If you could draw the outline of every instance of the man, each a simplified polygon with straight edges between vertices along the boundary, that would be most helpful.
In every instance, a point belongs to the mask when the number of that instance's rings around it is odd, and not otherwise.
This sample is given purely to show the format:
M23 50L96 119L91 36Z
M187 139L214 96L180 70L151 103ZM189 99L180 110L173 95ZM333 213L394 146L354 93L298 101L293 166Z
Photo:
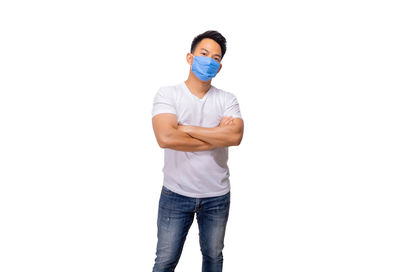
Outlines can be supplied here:
M208 31L194 38L191 47L191 52L186 55L186 59L191 68L187 80L179 84L160 88L154 98L152 114L152 122L155 135L159 146L164 149L164 178L159 202L157 223L158 231L158 238L155 263L152 272L159 272L174 271L179 261L186 237L193 220L195 213L198 221L200 244L203 259L202 266L202 272L213 272L222 271L224 239L230 204L230 191L229 170L227 165L228 155L228 147L240 145L244 126L237 99L234 95L211 85L211 80L222 68L221 62L226 50L226 40L218 31Z

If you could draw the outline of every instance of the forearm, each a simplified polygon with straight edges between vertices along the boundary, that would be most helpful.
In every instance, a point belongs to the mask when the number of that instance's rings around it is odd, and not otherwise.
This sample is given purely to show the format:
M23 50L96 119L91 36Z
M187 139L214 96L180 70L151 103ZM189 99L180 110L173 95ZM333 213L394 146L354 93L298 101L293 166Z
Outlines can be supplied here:
M162 141L160 145L163 148L168 148L173 149L179 151L191 152L209 150L215 148L213 145L203 140L195 138L184 132L177 129L171 129L168 134L164 136Z
M231 126L219 127L207 128L209 127L192 126L188 126L184 129L186 133L195 138L206 142L216 147L224 147L238 145L241 139L240 133L236 129Z

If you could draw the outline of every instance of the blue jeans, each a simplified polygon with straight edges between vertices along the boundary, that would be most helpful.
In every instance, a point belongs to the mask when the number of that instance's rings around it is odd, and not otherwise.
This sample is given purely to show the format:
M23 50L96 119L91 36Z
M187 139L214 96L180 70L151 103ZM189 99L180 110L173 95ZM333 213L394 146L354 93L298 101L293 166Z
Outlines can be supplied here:
M192 198L178 194L170 190L163 186L161 192L159 203L157 225L158 231L157 235L158 239L155 262L152 272L173 272L178 263L189 230L192 224L195 214L198 221L200 246L203 260L202 263L202 272L221 272L223 264L223 256L222 252L224 245L224 239L226 226L228 219L230 203L230 192L222 196L202 198Z

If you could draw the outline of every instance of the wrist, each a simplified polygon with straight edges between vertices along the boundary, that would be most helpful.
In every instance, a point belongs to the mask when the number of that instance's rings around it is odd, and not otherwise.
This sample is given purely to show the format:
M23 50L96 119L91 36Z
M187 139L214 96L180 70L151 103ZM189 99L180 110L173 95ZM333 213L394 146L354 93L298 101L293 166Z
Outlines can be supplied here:
M182 125L180 128L182 131L188 134L190 134L190 133L192 130L192 126L190 125Z
M188 125L178 125L178 130L182 130L180 131L187 133L188 135L191 130L192 126Z

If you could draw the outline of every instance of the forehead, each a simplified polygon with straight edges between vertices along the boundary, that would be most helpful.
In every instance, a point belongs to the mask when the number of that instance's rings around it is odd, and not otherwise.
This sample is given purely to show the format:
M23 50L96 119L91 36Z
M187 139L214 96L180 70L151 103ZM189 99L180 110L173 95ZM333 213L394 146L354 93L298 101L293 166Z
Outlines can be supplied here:
M198 43L196 47L196 51L200 51L202 48L206 49L210 52L214 54L221 54L221 48L219 44L213 40L208 38L205 38Z

